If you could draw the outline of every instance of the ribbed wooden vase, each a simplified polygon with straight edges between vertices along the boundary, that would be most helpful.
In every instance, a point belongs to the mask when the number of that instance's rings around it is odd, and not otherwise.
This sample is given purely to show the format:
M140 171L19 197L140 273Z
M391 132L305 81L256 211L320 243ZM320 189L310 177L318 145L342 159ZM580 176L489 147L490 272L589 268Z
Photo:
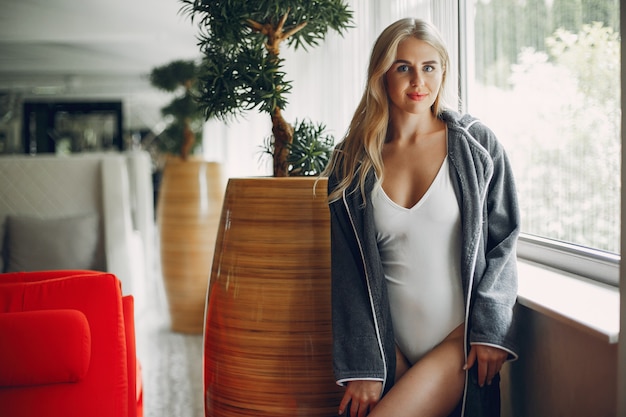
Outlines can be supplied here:
M341 391L334 382L331 360L330 251L329 213L326 201L326 180L320 180L314 193L315 178L250 178L252 179L229 179L218 233L207 304L204 343L204 369L205 415L213 417L305 416L310 417L335 415L341 398Z
M171 157L166 163L159 192L157 216L160 238L160 247L162 271L171 320L171 329L176 332L201 334L203 330L205 302L221 209L223 201L224 183L222 178L220 164L206 161L190 159L185 161Z

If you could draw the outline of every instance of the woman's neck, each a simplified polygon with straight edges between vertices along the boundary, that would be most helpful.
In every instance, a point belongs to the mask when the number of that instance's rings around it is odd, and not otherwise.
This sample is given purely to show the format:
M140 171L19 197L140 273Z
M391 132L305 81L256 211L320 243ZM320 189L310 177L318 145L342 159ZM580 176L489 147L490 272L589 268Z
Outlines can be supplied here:
M418 141L422 138L427 137L445 127L444 122L430 113L424 114L411 114L405 113L398 115L391 114L388 132L387 142L396 141Z

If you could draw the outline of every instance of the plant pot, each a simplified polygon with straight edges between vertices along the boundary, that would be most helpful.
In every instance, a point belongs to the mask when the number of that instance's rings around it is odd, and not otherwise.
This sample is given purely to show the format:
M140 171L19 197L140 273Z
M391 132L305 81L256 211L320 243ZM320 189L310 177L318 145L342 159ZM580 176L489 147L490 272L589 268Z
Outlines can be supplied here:
M205 415L213 417L256 416L305 416L310 417L335 415L343 392L334 382L331 357L330 256L329 214L326 199L326 179L320 180L313 195L315 178L250 178L252 179L229 179L217 238L205 319L204 356Z
M166 163L161 182L157 212L157 220L159 228L162 272L171 321L171 329L178 332L202 334L205 302L224 191L220 164L194 159L183 161L179 158L169 158Z

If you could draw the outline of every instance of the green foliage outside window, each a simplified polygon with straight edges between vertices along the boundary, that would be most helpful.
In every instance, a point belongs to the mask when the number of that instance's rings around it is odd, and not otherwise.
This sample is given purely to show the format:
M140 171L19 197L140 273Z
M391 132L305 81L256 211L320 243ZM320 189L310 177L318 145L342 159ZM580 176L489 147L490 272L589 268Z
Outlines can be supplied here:
M507 149L515 170L522 209L522 230L528 233L616 253L620 251L620 164L621 144L619 2L612 0L529 0L521 3L504 0L481 1L476 2L475 30L476 34L476 81L469 108L495 130Z

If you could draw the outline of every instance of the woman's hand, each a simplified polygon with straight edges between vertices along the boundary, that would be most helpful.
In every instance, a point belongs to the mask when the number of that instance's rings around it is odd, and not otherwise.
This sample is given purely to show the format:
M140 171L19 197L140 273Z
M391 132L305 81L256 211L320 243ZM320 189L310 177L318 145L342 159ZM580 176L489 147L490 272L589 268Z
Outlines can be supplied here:
M486 345L476 344L471 346L466 365L464 366L464 370L470 369L478 361L478 383L480 387L484 386L485 382L489 385L491 384L493 378L499 373L502 366L508 357L508 353L501 349Z
M364 417L373 409L380 399L382 391L382 381L360 380L355 380L347 383L347 387L339 407L339 415L343 415L349 405L350 407L350 417Z

